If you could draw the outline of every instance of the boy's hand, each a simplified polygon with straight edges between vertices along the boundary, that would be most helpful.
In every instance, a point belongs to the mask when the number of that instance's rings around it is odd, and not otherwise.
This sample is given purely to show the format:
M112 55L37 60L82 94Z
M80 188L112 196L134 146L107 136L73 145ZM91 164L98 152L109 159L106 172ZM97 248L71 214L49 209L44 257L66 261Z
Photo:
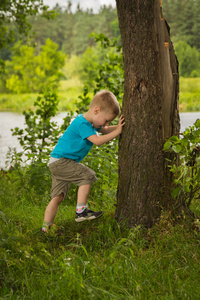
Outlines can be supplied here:
M118 134L121 134L123 126L125 125L124 118L122 114L119 119L118 124L116 129L118 132Z
M121 134L123 126L125 125L124 118L122 114L119 119L118 125L110 126L108 126L109 132L105 132L105 128L103 128L99 131L105 134L98 136L95 134L91 136L87 137L88 140L94 144L98 146L99 146L112 140L117 137L117 136Z

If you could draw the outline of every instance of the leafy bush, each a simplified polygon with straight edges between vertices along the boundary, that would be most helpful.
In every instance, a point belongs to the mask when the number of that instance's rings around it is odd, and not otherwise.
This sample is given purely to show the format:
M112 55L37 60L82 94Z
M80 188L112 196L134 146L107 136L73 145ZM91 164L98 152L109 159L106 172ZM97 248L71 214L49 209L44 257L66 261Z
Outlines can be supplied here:
M35 112L30 110L23 113L25 117L25 129L21 129L17 127L13 130L13 135L17 136L21 146L22 146L24 151L18 152L14 149L11 149L7 156L12 167L8 174L12 180L14 176L17 185L18 195L22 198L26 198L33 202L40 201L48 191L50 191L51 176L47 164L52 148L58 140L60 134L60 130L56 123L51 121L51 118L55 116L57 112L58 100L56 92L48 89L44 93L39 95L34 103L35 108Z
M106 54L107 51L101 47L97 43L95 47L88 47L87 49L83 54L80 60L80 72L79 74L80 78L84 83L90 87L91 87L95 84L95 80L98 74L98 72L99 66L103 64L104 62L104 58Z
M104 62L99 67L98 76L95 78L94 93L102 89L108 89L112 92L113 92L120 102L121 102L123 98L124 76L124 68L123 61L122 48L121 44L118 43L117 39L110 40L103 34L96 35L94 34L95 41L101 43L101 47L106 48L104 49L109 49L108 53L105 55Z
M109 89L121 100L123 95L124 73L122 49L121 43L116 39L110 39L103 34L97 34L93 33L89 36L94 39L96 43L96 47L89 47L83 54L81 58L74 56L67 60L65 67L65 72L66 76L71 76L78 75L83 82L87 86L95 92L101 89Z
M182 133L180 138L176 136L170 137L166 142L163 149L167 152L171 152L176 154L173 161L169 161L170 170L173 174L174 178L174 183L175 187L173 188L172 193L173 197L175 198L179 197L181 199L185 206L190 207L192 200L194 200L200 196L200 120L198 119L194 124L194 125L188 128Z
M38 161L45 162L49 156L53 145L57 142L60 133L57 125L55 122L51 122L51 118L55 116L57 112L58 100L56 92L48 90L45 92L40 94L34 104L36 108L35 114L31 109L27 112L23 112L25 119L26 126L24 130L17 127L13 130L13 135L17 136L20 143L24 150L20 156L25 155L26 159L26 162L31 162Z

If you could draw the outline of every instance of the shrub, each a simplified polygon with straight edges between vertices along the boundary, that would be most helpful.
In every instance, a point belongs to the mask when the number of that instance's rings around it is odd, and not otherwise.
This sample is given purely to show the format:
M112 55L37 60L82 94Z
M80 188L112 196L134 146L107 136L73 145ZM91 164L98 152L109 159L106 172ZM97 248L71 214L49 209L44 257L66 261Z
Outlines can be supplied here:
M194 125L186 129L181 135L181 137L173 136L169 138L166 142L164 146L165 151L177 154L172 161L168 160L170 170L173 174L174 178L174 187L172 191L172 196L175 198L180 198L185 206L189 208L191 204L192 200L194 200L200 196L200 120L198 119L194 124Z

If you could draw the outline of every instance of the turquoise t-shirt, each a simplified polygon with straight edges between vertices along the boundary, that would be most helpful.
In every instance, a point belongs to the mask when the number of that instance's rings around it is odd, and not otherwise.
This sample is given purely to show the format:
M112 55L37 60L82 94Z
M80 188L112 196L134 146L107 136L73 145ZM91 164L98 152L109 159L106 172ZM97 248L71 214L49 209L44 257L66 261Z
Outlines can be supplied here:
M91 148L93 144L93 143L86 138L97 133L97 129L92 126L92 124L85 119L82 114L80 114L74 119L70 125L59 139L57 144L51 154L52 157L57 158L63 158L63 157L75 160L75 161L79 162L87 155Z

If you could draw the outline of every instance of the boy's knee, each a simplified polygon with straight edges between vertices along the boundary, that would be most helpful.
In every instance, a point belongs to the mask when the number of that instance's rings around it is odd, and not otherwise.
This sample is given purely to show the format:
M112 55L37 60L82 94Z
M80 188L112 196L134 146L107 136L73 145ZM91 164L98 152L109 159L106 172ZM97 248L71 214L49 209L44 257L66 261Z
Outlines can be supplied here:
M54 201L58 203L59 204L63 201L64 197L64 194L62 193L59 195L54 197Z

